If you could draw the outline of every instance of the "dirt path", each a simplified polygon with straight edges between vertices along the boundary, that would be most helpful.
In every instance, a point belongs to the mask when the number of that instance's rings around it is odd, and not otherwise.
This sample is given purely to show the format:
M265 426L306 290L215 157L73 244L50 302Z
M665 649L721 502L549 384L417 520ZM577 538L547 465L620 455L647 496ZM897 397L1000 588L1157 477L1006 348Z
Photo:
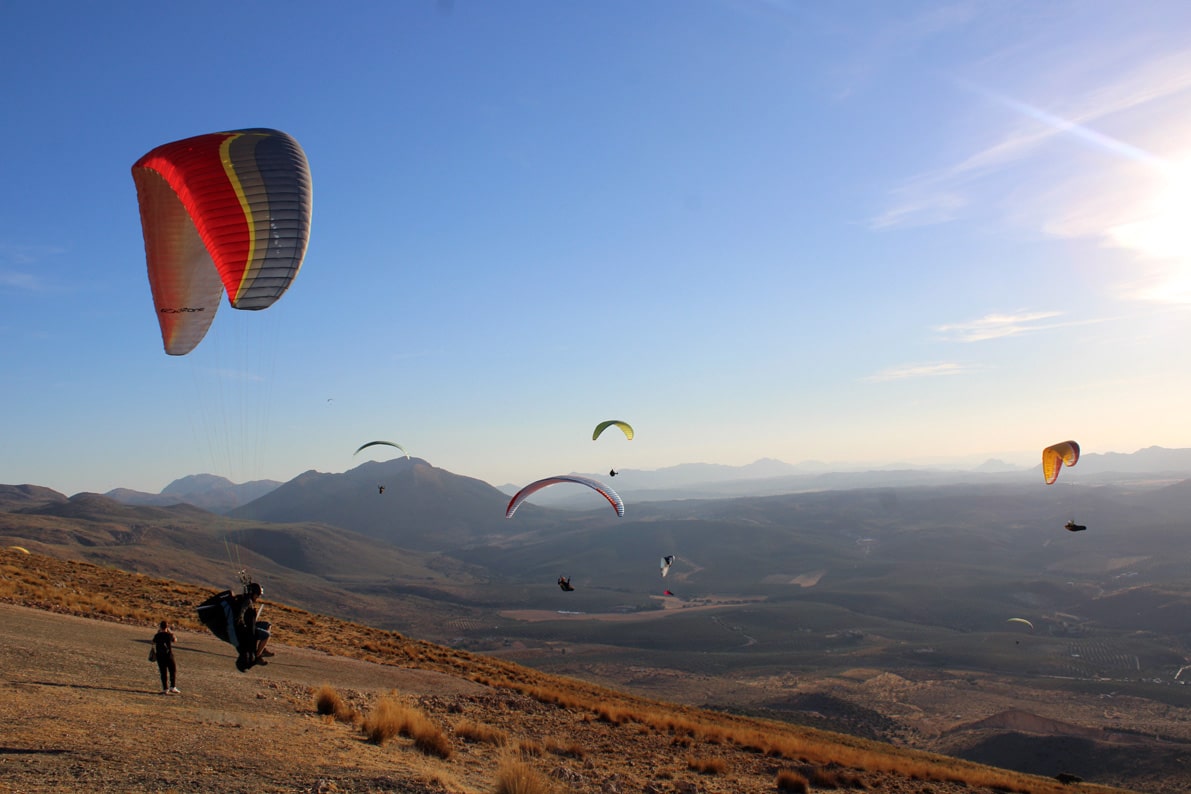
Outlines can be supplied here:
M616 612L590 612L524 609L520 610L504 610L499 613L501 617L528 622L558 621L644 622L661 619L679 614L717 610L766 600L764 596L732 598L705 597L695 601L686 601L676 597L652 596L663 605L661 609L622 613Z

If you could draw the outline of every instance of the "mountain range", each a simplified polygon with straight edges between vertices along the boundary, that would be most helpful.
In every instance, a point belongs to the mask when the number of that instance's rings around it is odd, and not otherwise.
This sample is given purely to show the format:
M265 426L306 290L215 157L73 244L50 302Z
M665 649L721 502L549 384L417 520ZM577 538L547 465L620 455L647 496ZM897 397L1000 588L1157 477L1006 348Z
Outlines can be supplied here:
M1041 478L1041 466L1021 467L991 458L974 467L892 464L874 468L861 465L835 466L814 460L791 464L767 458L740 466L705 463L688 463L652 470L621 469L614 480L607 473L569 472L603 481L625 497L637 502L767 495L818 490L998 482L1027 482ZM267 479L238 484L212 474L190 475L171 482L157 495L120 487L104 494L124 504L163 506L184 502L217 513L228 514L286 485L287 504L305 503L300 496L304 483L313 478L338 476L309 470L286 484ZM1191 449L1172 449L1154 446L1131 453L1084 453L1076 469L1063 473L1064 481L1104 484L1157 478L1178 479L1191 478ZM380 481L388 472L371 461L340 475L344 480L343 497L354 493L371 479ZM583 495L567 489L549 489L533 497L536 504L577 508L591 504ZM497 487L506 499L526 484L507 483ZM403 493L402 499L421 498L420 488ZM294 507L290 513L306 521L312 518ZM393 463L413 466L413 460L399 459ZM434 490L431 481L419 485ZM481 490L475 485L473 496Z

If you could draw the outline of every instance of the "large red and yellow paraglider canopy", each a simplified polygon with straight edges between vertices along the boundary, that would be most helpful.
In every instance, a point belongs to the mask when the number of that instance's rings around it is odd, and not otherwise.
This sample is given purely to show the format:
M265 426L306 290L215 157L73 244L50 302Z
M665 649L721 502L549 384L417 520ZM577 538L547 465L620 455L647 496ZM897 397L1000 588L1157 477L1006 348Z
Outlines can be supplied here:
M202 135L159 146L141 157L132 167L140 209L150 284L166 352L171 355L186 355L206 336L225 289L232 308L257 311L272 305L287 289L301 267L309 239L312 197L309 167L303 150L291 136L277 130L256 128Z

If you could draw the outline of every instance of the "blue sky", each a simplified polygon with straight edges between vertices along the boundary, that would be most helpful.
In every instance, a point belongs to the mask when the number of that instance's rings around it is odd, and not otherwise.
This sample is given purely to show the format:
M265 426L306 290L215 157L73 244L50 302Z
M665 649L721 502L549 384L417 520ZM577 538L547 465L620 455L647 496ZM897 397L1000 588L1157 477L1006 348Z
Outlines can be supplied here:
M742 465L762 457L841 464L1002 460L1034 465L1043 445L1075 437L1089 453L1191 445L1191 365L1191 5L1180 2L783 2L779 0L402 2L216 4L7 2L0 13L0 93L4 98L0 167L0 482L42 484L70 494L125 486L155 492L178 476L209 471L237 481L349 470L359 443L390 438L435 465L501 485L572 471L659 467L697 461ZM302 143L312 168L315 213L305 265L289 292L265 313L220 309L209 336L188 357L165 356L151 303L131 163L155 145L201 133L258 126L280 128ZM616 417L634 423L637 439L589 438L596 422Z

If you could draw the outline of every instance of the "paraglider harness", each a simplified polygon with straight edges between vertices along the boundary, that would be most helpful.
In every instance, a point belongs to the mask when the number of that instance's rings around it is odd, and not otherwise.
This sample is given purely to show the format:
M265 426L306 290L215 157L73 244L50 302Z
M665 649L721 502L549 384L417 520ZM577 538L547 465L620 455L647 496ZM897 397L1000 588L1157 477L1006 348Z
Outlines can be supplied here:
M216 637L232 645L240 654L236 666L242 670L256 662L255 651L259 641L270 636L270 623L257 620L259 610L252 604L252 595L263 595L263 588L242 570L239 575L242 585L242 594L236 595L230 590L225 590L211 596L196 607L198 618Z
M568 592L573 591L575 589L571 586L569 577L564 577L560 576L558 580L558 584L561 589Z

